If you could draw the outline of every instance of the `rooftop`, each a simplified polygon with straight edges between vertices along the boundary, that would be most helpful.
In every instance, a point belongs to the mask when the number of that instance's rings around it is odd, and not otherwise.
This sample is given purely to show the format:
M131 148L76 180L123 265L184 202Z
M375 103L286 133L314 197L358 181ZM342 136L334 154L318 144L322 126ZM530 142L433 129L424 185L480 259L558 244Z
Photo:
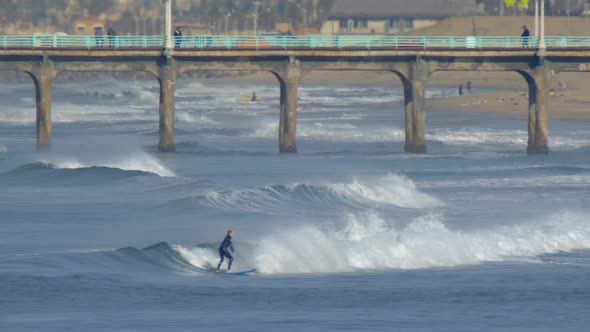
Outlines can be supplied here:
M357 17L378 18L395 17L438 18L444 18L454 16L463 16L476 14L477 9L476 0L336 0L328 16L333 18L342 17Z

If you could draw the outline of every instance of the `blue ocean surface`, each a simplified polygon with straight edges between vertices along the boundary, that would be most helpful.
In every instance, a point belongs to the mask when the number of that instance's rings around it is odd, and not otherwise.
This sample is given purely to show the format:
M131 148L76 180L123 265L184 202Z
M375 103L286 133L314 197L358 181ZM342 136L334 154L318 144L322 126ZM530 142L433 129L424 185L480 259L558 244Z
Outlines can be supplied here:
M585 331L590 322L590 123L550 120L550 155L527 156L526 105L519 117L463 112L427 113L427 154L404 154L403 94L400 88L302 85L299 94L301 110L298 117L298 155L278 154L279 84L227 85L180 82L176 94L176 153L158 153L158 88L155 82L103 80L92 82L54 82L52 150L36 152L33 83L0 83L0 331ZM229 228L235 231L235 270L257 269L256 273L241 276L214 273L219 258L217 248ZM449 88L428 88L429 97L454 94ZM263 102L239 102L254 91Z

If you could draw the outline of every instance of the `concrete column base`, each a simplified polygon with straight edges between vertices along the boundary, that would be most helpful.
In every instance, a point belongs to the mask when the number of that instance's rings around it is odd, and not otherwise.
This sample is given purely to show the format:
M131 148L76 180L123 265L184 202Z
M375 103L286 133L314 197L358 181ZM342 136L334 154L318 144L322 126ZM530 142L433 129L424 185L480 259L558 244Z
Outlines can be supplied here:
M528 155L546 155L549 153L549 149L548 146L528 146L527 151Z
M427 153L427 146L424 144L420 145L406 144L405 147L405 152L410 153Z

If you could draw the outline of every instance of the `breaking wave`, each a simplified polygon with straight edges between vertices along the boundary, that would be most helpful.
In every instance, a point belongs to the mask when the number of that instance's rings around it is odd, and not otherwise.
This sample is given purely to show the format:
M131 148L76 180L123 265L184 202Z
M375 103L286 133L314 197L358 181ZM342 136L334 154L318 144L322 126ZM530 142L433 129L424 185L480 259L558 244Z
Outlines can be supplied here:
M295 273L334 273L373 270L416 269L470 265L491 262L517 262L542 263L544 255L581 250L590 248L590 219L585 215L564 213L552 216L539 223L498 227L490 229L468 232L449 229L440 215L427 215L416 219L404 226L391 225L378 215L372 214L361 216L349 215L343 226L330 230L315 226L309 226L285 230L256 242L253 246L238 246L240 265L247 267L254 267L260 272L270 274ZM179 248L180 253L193 265L204 268L217 263L215 248Z
M443 215L429 214L415 219L406 224L391 223L375 213L363 214L349 214L336 226L298 226L280 231L250 242L235 242L237 253L234 268L237 270L255 268L263 274L295 274L398 270L406 270L473 265L494 262L513 262L533 264L554 263L554 254L561 253L567 264L568 258L567 253L590 249L590 219L588 215L569 213L555 214L537 222L468 231L453 230L446 226ZM38 272L54 273L103 272L125 274L137 274L168 273L198 275L211 273L218 262L217 243L208 243L191 247L162 243L140 249L128 247L115 250L109 250L31 255L26 262L21 256L15 266L22 268L23 264L33 264ZM5 270L11 267L10 262L5 262ZM585 264L577 259L574 264Z
M354 179L351 183L309 185L311 184L277 185L252 189L234 190L219 192L215 192L195 197L198 202L207 206L222 209L247 211L252 212L270 212L280 210L287 206L292 207L296 205L308 206L310 205L342 207L343 206L351 208L364 206L381 205L389 205L404 208L432 208L445 205L442 201L430 195L420 192L411 180L403 176L391 174L383 177L371 180Z
M112 160L97 160L85 161L73 159L66 159L52 162L56 167L66 169L75 169L97 167L104 167L118 169L126 171L138 171L156 174L162 177L171 177L175 176L175 173L167 167L158 159L146 153L134 153L126 157L122 157Z

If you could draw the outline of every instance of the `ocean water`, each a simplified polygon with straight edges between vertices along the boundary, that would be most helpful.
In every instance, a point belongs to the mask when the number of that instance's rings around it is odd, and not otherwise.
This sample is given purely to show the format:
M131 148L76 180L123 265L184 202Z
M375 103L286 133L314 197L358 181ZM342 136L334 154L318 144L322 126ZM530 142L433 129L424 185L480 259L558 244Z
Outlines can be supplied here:
M298 123L298 155L278 154L278 85L207 85L191 82L177 84L177 154L158 153L158 89L154 82L127 82L109 80L93 82L56 82L54 86L52 150L36 152L32 84L0 83L0 331L511 331L584 331L590 321L590 124L550 120L550 155L526 156L526 121L497 115L465 113L428 113L427 118L428 155L403 154L403 94L399 88L302 85L300 92L301 111ZM212 273L218 259L216 249L228 229L235 230L236 270L255 268L259 272L245 277ZM452 95L454 90L429 87L428 96ZM254 91L265 101L257 103L238 101Z

